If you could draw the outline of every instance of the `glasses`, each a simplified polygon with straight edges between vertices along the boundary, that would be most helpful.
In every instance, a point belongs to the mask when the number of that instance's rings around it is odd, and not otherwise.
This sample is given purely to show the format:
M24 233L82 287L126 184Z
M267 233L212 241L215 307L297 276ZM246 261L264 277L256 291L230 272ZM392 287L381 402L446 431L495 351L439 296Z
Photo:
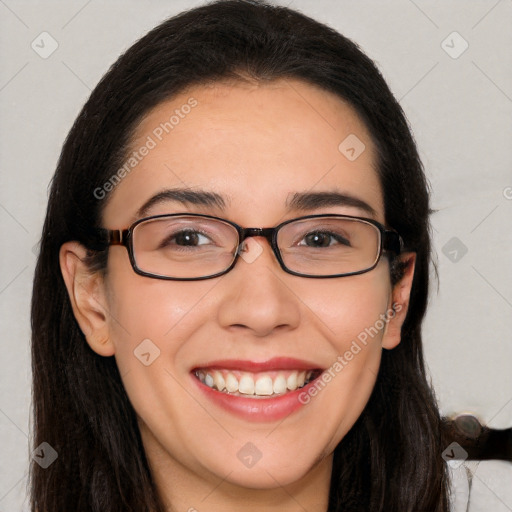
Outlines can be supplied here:
M244 241L250 237L263 237L267 239L282 269L292 275L313 278L331 278L361 274L374 269L385 251L398 255L404 245L397 231L387 229L380 223L372 219L335 214L311 215L285 221L274 228L244 228L227 220L207 215L178 213L152 216L138 220L127 229L119 230L100 230L109 244L126 246L134 272L140 275L159 279L185 281L209 279L228 273L246 249Z

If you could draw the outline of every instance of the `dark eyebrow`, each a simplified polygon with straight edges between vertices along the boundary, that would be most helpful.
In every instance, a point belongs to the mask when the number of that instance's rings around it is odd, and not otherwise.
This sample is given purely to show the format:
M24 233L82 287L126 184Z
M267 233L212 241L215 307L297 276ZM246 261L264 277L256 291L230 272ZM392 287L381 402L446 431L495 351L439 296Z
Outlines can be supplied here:
M339 206L346 206L358 208L373 216L377 215L376 211L366 202L350 194L328 191L330 192L311 192L295 193L287 201L287 206L288 210L297 210L302 211L320 209L324 207ZM195 190L184 188L176 188L174 189L166 189L156 194L147 200L138 210L135 218L141 218L145 216L151 207L157 204L170 201L203 206L213 206L222 210L226 208L226 201L223 196L216 193L202 190Z
M160 192L148 199L139 209L136 214L137 219L145 216L151 207L157 204L170 201L179 202L185 204L189 204L205 206L213 206L223 210L226 206L226 201L222 196L216 193L199 190L195 190L183 188L177 188L173 189L167 189Z
M287 202L289 210L313 210L325 207L338 206L346 206L358 208L373 216L377 216L377 212L366 202L350 194L328 191L330 192L315 192L295 193Z

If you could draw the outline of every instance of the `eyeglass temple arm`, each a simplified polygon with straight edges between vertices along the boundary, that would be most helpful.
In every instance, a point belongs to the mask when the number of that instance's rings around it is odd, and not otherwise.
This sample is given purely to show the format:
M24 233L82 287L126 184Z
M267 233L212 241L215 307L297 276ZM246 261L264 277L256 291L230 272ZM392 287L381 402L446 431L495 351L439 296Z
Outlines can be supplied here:
M128 230L108 230L108 235L109 245L125 245L127 240Z
M87 244L90 249L100 251L106 250L111 245L126 245L129 233L129 230L111 230L103 228L96 228L91 234L91 241Z
M403 240L397 232L388 230L383 232L383 249L394 253L397 255L401 253L404 248L404 244Z

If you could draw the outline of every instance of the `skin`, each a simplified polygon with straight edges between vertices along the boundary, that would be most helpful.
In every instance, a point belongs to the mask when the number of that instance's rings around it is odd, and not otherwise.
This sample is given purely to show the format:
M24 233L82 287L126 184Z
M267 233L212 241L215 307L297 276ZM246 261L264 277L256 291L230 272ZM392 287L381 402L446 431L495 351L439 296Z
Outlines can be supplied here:
M86 250L74 241L61 247L61 268L77 319L92 349L102 356L115 356L129 397L137 413L143 442L158 487L170 510L246 511L326 511L334 449L360 415L373 389L383 349L393 349L400 341L400 329L406 315L414 267L414 253L402 256L411 262L401 282L391 287L388 260L383 257L375 269L362 275L331 279L311 279L289 275L281 269L265 239L255 237L248 242L249 250L262 251L251 264L241 259L229 274L209 280L190 282L165 281L139 276L132 269L125 247L111 246L106 276L89 272L82 260ZM373 217L385 225L382 191L375 168L375 153L367 129L350 107L333 94L297 80L282 80L269 83L226 83L193 88L152 110L138 127L132 146L138 149L157 126L193 96L199 104L128 174L112 193L103 211L103 226L113 229L125 228L135 220L138 208L149 198L164 189L183 186L215 192L226 198L226 209L167 202L154 206L146 215L180 212L206 213L222 217L246 227L268 227L304 214L329 213L371 216L355 207L339 206L296 212L287 210L287 201L294 192L335 191L349 193L369 203L376 213ZM394 304L400 305L399 311L308 405L279 422L248 422L216 406L190 385L190 369L216 359L243 359L262 361L279 356L301 358L328 369L353 341ZM337 148L349 134L356 134L367 148L355 161L349 161ZM160 349L160 356L148 367L135 358L133 351L147 337ZM237 458L237 453L247 442L253 443L263 456L249 469Z

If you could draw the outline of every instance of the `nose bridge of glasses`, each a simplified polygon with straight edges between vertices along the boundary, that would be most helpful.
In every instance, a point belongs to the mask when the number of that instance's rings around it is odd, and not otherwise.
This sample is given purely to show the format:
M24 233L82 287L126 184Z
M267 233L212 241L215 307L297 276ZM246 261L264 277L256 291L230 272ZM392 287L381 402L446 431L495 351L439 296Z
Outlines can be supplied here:
M241 242L250 237L263 237L267 239L270 244L272 240L272 236L274 232L274 228L243 228L241 231L240 243Z
M240 232L240 245L243 246L244 242L247 238L254 237L262 237L266 239L271 247L273 248L273 236L276 228L242 228Z

